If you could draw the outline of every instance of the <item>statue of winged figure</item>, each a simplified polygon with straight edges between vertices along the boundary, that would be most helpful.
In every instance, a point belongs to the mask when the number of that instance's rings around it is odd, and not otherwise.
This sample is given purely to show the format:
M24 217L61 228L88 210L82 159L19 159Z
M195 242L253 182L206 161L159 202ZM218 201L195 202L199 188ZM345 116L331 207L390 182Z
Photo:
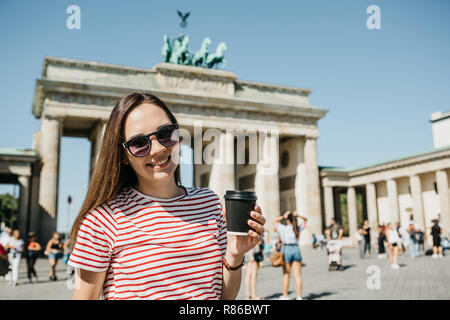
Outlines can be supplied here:
M190 14L190 12L188 12L184 14L182 13L178 10L177 11L177 12L179 16L181 19L180 25L182 28L186 28L187 26L187 21L186 21L188 17Z

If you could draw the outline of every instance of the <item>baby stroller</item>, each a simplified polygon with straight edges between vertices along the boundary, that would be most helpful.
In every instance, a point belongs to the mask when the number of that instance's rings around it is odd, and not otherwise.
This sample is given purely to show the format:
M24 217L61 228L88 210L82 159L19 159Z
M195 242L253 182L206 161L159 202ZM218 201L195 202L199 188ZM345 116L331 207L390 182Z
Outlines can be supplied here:
M329 271L336 270L342 270L342 244L341 240L330 240L327 245L328 260L329 266Z

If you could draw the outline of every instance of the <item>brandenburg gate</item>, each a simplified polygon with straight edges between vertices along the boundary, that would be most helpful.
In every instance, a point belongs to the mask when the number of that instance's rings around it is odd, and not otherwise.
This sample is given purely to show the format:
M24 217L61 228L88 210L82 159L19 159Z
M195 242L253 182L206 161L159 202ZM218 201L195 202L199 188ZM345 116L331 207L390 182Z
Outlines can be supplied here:
M322 220L319 176L316 141L319 136L317 123L328 111L312 106L309 102L310 90L238 80L235 74L228 71L167 63L158 63L151 69L145 69L61 58L46 57L44 63L41 78L36 81L33 106L33 114L41 120L41 130L35 133L33 144L42 161L38 194L40 213L31 230L39 233L42 240L47 240L56 229L60 142L62 136L88 138L91 143L91 172L94 166L100 147L107 120L116 101L132 91L148 92L157 95L167 104L177 118L181 128L190 134L191 139L183 139L182 143L193 148L194 185L213 189L222 199L226 190L238 189L255 191L260 205L268 220L267 230L273 232L273 220L286 210L296 209L300 214L308 217L308 230L302 233L300 244L310 246L312 233L318 234L322 232ZM201 156L209 141L203 136L208 129L219 129L219 144L225 148L227 154L239 152L236 146L237 139L231 132L242 130L264 130L269 133L259 145L270 150L270 161L278 170L269 172L261 169L262 157L258 157L255 163L246 162L239 164L235 161L231 163L203 163ZM252 147L252 140L249 136L245 145L246 160ZM277 131L277 135L269 134Z

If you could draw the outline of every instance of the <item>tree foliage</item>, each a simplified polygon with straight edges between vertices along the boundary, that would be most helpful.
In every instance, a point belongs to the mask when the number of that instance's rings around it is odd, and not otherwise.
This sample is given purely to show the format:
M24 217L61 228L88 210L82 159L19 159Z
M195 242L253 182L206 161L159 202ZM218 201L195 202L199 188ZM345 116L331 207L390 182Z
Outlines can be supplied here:
M5 222L6 225L11 227L17 224L18 214L18 198L13 196L8 193L4 194L0 194L0 220L1 222Z

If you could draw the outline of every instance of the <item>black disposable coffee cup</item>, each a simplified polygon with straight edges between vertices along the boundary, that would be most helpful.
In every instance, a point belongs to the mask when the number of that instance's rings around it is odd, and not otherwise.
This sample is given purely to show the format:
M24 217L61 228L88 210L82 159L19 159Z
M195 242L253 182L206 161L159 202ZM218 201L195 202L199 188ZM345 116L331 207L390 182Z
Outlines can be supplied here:
M248 223L249 218L253 220L250 215L250 212L253 211L257 198L254 192L248 191L227 191L224 197L225 201L226 211L227 227L227 231L229 234L244 235L248 235L248 231L251 229Z

